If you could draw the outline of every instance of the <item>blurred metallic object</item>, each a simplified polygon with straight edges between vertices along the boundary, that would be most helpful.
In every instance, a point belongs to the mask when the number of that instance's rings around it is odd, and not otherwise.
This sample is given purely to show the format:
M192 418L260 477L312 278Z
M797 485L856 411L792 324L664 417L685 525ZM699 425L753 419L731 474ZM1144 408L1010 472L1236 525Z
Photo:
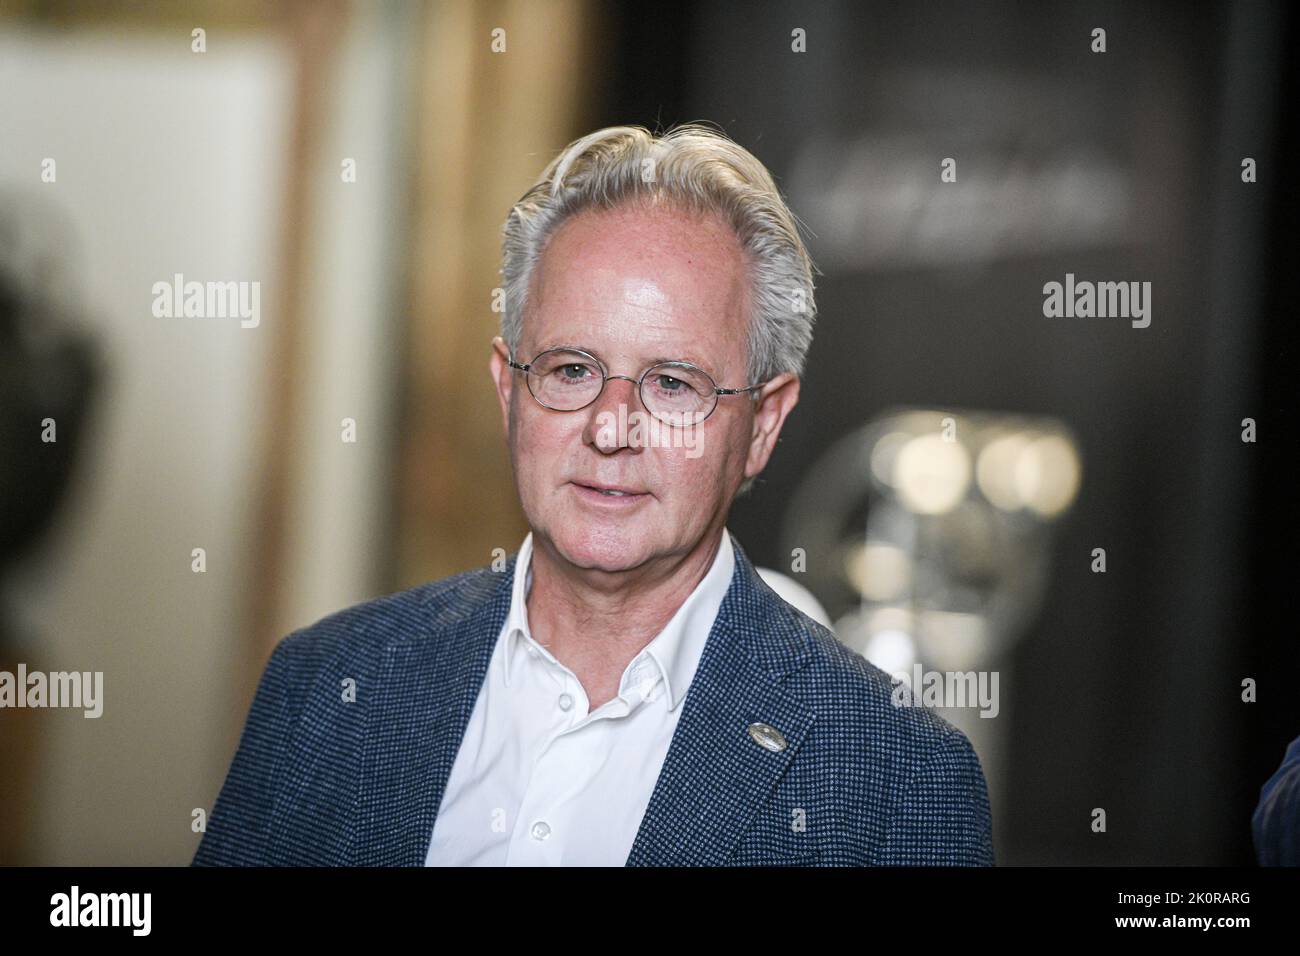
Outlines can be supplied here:
M841 640L890 673L899 673L918 661L941 670L984 669L1006 652L1039 608L1050 569L1051 523L1069 510L1081 485L1081 464L1076 441L1067 427L1057 420L1001 413L898 409L876 419L838 442L810 469L794 498L785 522L784 549L803 548L810 557L808 572L809 586L825 598L841 595L835 629Z

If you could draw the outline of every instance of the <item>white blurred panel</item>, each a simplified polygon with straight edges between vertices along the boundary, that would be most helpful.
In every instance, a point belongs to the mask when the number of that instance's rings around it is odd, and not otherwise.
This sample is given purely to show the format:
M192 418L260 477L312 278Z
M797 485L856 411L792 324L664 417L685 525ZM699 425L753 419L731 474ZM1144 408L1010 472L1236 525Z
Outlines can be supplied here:
M26 654L29 668L103 670L105 709L98 721L67 711L46 711L36 818L31 821L36 861L43 864L187 864L198 837L190 831L190 811L210 805L230 757L227 738L238 702L231 690L237 654L245 653L246 560L257 539L250 527L254 449L277 301L276 265L291 75L285 51L265 37L209 32L207 54L192 54L186 35L0 32L0 187L36 191L62 208L77 226L77 273L90 323L106 352L109 378L67 508L39 562L27 567L12 598L33 641ZM151 287L179 272L196 281L261 281L261 325L242 329L238 319L156 318ZM43 157L57 159L57 184L39 182ZM207 548L208 572L191 572L190 551Z

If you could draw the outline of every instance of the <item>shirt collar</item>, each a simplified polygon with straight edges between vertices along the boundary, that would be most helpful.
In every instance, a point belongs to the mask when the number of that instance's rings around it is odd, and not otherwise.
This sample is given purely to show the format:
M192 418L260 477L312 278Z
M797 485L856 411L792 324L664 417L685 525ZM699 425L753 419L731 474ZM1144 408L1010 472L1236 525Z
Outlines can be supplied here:
M706 642L733 576L735 565L734 548L729 531L724 528L719 546L710 569L656 637L628 663L620 684L620 693L635 679L634 674L643 671L645 658L653 661L663 678L669 698L669 711L674 710L680 704L691 684ZM509 686L516 655L524 652L524 645L536 645L528 626L526 601L532 582L532 532L524 538L516 559L511 603L505 626L506 644L502 662L504 684ZM547 655L547 650L537 645L540 652Z
M510 607L505 625L506 645L502 661L503 681L507 688L510 684L515 656L523 650L521 645L534 643L527 619L526 598L531 588L533 574L531 564L533 534L529 531L521 545L516 559Z

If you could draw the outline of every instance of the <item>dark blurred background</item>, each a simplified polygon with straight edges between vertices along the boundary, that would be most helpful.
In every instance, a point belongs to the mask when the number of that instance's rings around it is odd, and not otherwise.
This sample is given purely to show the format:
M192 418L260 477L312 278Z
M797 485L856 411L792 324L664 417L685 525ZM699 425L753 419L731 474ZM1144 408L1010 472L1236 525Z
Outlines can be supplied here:
M1296 87L1297 12L1290 3L711 3L289 3L273 14L257 3L182 3L163 16L128 4L19 3L0 18L1 185L66 211L74 240L45 238L68 277L15 267L13 283L34 300L79 299L30 326L59 330L76 388L97 387L44 542L7 556L5 664L104 670L110 701L100 722L30 713L4 746L24 771L3 784L13 826L3 863L184 863L192 855L191 808L209 806L227 766L258 673L277 638L354 601L487 563L495 546L514 551L526 530L513 494L486 368L501 223L509 206L564 143L599 126L713 121L767 164L807 231L820 313L801 398L768 470L728 523L754 560L807 586L844 640L890 670L913 660L1000 672L999 718L948 715L973 736L990 781L1000 864L1251 864L1250 816L1262 785L1300 730L1295 623L1282 615L1295 576L1294 405L1295 124L1286 116ZM264 281L259 328L151 318L149 284L174 274ZM1151 282L1152 322L1043 316L1043 285L1078 280ZM19 418L7 438L23 461L35 428ZM199 589L189 554L208 541L212 565ZM0 212L28 224L49 218L13 199ZM948 419L957 430L956 452L926 443ZM40 181L41 158L54 155L65 186ZM41 489L3 486L29 513ZM338 442L342 417L360 422L356 447ZM208 52L192 53L191 29L206 25ZM357 158L357 182L340 183L345 157ZM1107 810L1106 833L1090 829L1094 807ZM1242 702L1243 680L1257 682L1258 702ZM1244 158L1256 160L1257 182L1242 182Z

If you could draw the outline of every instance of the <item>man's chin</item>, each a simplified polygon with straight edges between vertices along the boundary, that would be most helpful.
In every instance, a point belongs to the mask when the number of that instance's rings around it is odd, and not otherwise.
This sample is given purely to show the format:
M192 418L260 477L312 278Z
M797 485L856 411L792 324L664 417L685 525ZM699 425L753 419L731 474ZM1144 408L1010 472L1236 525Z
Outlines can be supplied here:
M646 545L640 541L639 537L628 533L628 529L594 528L578 528L571 526L552 539L561 556L576 568L609 572L625 571L640 566L646 559Z

